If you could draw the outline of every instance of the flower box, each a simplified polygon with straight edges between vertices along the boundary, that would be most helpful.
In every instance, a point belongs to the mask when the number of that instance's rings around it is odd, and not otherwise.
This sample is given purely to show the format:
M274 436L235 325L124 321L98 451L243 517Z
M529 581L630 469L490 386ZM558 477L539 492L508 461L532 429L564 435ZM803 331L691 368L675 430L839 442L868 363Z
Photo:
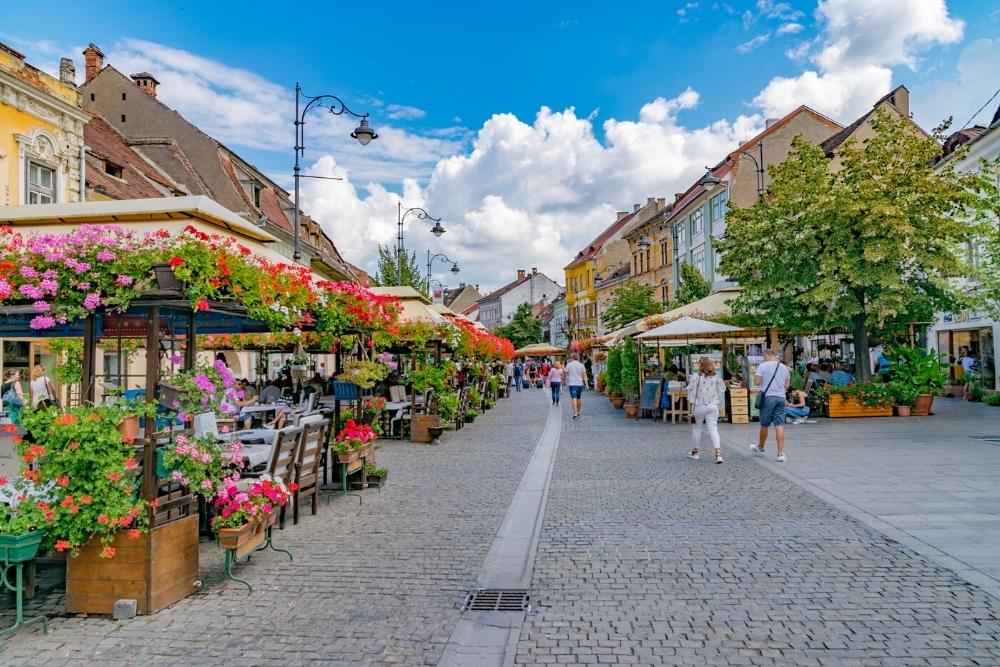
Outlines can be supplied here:
M857 397L853 396L846 397L838 394L832 394L829 399L829 403L827 407L827 417L832 418L871 417L888 417L893 415L892 406L888 404L883 406L875 406L871 407L863 405Z
M37 553L39 545L44 535L44 531L37 530L17 535L0 535L0 559L6 564L31 561Z
M266 519L248 522L239 527L218 529L218 541L222 548L235 550L236 557L240 558L256 550L264 542L267 527L272 524L273 511Z
M357 460L362 457L363 448L357 448L359 449L354 449L344 452L337 452L337 458L339 463L344 464L350 463Z

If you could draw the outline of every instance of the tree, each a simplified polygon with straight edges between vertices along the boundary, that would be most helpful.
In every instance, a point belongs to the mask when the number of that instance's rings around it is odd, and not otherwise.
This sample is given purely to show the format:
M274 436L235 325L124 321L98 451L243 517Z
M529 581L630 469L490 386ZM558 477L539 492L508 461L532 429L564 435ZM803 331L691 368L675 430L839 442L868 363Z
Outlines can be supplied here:
M680 281L676 301L678 306L680 306L688 304L708 296L712 290L712 285L695 266L687 262L682 262L680 266Z
M620 328L638 319L648 315L660 312L661 308L659 303L654 300L654 287L642 285L632 281L627 281L613 291L611 304L603 314L602 319L607 328L612 331Z
M509 339L516 349L530 344L542 342L542 328L540 320L533 316L531 306L527 303L523 303L518 306L509 323L497 328L496 334Z
M376 286L384 286L407 285L412 287L426 297L428 296L426 287L425 278L417 261L416 252L408 254L404 251L400 257L395 247L379 245L377 271L370 279L371 283ZM400 284L397 257L402 258L402 281Z
M865 142L848 141L839 157L840 168L833 168L822 149L796 136L787 160L768 169L773 181L765 197L749 208L732 208L727 215L726 238L718 243L722 254L721 273L739 281L742 291L733 304L735 313L753 318L757 323L795 331L826 331L840 327L852 331L856 357L856 375L860 382L870 380L869 334L892 335L914 322L932 322L935 311L956 309L961 297L951 278L963 275L967 267L959 245L969 239L972 228L954 216L977 205L970 178L957 176L951 168L934 171L929 167L942 150L937 142L920 132L910 121L880 110L871 119L872 136Z

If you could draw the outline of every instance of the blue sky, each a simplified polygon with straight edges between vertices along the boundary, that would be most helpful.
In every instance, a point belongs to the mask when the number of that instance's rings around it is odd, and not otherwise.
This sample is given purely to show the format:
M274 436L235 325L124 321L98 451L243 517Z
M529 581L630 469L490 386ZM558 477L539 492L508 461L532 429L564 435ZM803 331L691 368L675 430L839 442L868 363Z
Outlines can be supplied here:
M911 88L914 117L928 128L949 113L961 124L1000 87L1000 8L985 0L836 0L801 2L699 0L690 2L320 3L102 3L102 12L83 2L47 2L58 21L39 21L34 7L21 3L0 9L0 39L28 53L29 61L50 70L64 54L75 58L82 76L82 46L95 41L118 68L147 67L164 82L160 98L287 184L292 136L289 95L297 79L308 93L335 93L357 111L369 111L383 138L364 151L343 137L351 128L327 118L310 119L308 164L319 173L344 175L344 184L314 182L302 203L328 225L348 258L366 265L374 245L394 236L395 199L402 193L407 205L422 205L451 221L450 233L435 243L415 229L412 248L443 250L469 268L459 277L495 287L515 272L518 258L560 277L559 269L579 247L632 203L684 190L705 163L715 161L769 117L806 103L846 124L899 82ZM996 101L977 118L988 121Z

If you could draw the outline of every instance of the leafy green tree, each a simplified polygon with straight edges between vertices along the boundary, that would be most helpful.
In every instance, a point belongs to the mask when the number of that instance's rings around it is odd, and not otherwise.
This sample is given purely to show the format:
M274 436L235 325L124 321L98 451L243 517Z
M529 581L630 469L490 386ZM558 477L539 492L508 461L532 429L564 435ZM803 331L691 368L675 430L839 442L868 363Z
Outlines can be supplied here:
M703 298L711 294L712 289L712 285L695 266L687 262L682 262L680 266L680 281L675 305L680 306L688 304Z
M407 285L412 287L426 297L428 296L426 288L425 277L421 270L415 252L408 254L404 251L400 256L395 247L379 245L377 271L370 279L371 283L376 286L384 286ZM399 264L402 259L402 283L399 279Z
M517 349L530 344L543 342L541 321L532 315L531 305L522 302L518 307L509 323L497 328L496 335L508 338Z
M773 181L765 196L753 206L728 211L726 238L718 243L722 254L721 273L739 281L742 290L733 304L735 313L754 318L759 323L796 331L826 331L839 327L852 331L856 354L856 375L861 382L871 378L868 354L870 333L889 335L913 322L931 322L936 311L958 308L960 295L951 279L965 274L967 266L959 245L968 240L974 228L955 215L978 206L972 179L956 175L951 168L934 171L929 167L942 150L937 142L918 131L910 121L879 110L871 119L872 137L862 143L849 141L838 156L841 165L835 169L820 148L797 136L786 161L768 168Z
M661 306L654 298L654 287L642 285L633 281L627 281L613 291L611 304L603 314L602 319L607 329L612 331L648 315L660 312Z

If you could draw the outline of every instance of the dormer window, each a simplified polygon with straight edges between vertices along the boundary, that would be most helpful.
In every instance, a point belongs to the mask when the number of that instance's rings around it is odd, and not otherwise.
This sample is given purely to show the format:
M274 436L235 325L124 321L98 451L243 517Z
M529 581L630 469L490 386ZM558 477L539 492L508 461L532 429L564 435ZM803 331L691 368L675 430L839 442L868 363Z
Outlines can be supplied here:
M116 178L123 179L123 167L108 161L104 161L104 169L105 173Z

